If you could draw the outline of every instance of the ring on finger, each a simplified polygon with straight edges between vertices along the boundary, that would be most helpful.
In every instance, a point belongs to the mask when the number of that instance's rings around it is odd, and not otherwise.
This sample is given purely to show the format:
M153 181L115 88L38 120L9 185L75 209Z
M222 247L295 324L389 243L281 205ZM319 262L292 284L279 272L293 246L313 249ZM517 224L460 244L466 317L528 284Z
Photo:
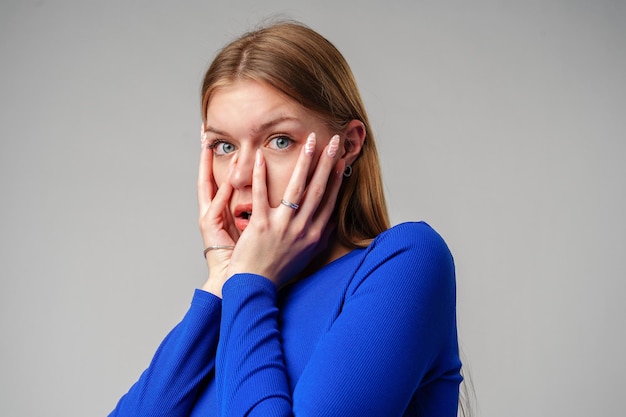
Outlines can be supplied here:
M299 204L293 203L286 200L285 199L281 199L281 204L282 204L292 209L296 210L299 208Z

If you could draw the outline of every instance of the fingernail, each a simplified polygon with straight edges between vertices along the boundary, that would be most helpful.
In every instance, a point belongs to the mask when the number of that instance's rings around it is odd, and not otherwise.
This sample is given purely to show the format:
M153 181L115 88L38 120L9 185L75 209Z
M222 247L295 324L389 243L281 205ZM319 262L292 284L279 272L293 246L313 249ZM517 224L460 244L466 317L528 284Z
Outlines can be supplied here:
M262 151L259 149L257 149L255 157L255 165L258 167L262 165Z
M204 121L201 125L201 142L204 142L207 138L207 134L206 136Z
M331 138L327 151L328 157L329 155L332 159L336 156L339 146L339 135L336 135Z
M316 138L315 133L312 132L307 138L305 145L305 154L310 155L311 155L315 152Z

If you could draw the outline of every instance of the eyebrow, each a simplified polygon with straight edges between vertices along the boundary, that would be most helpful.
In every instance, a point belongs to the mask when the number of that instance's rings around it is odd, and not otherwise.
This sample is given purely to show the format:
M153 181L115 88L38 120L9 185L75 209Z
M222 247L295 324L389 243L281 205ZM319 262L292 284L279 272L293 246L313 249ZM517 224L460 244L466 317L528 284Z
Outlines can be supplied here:
M256 134L267 130L281 123L288 121L298 121L299 119L295 117L289 116L281 116L277 118L264 123L259 126L254 128L253 131ZM222 136L229 136L227 133L211 126L207 126L205 129L205 132L210 132Z
M265 131L281 123L288 121L298 121L298 119L294 117L290 116L282 116L262 124L257 128L253 129L254 133L257 133Z

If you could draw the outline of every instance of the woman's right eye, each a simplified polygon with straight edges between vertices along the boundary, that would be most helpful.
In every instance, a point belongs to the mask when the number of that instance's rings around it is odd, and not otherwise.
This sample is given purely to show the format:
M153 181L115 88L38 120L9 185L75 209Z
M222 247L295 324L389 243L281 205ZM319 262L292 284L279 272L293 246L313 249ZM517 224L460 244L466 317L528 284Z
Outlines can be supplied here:
M213 151L215 155L221 156L222 155L226 155L235 151L235 146L232 144L226 141L218 139L212 142L208 147Z

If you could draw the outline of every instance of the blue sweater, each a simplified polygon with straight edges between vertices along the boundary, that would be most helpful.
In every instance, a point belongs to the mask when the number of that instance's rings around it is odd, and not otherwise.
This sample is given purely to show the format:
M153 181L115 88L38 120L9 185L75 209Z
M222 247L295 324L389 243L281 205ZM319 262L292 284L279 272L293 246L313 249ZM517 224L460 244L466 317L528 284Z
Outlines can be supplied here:
M187 314L162 342L148 368L109 416L139 417L144 416L264 416L385 416L456 416L461 366L458 352L455 299L455 278L453 258L441 237L425 223L403 223L381 234L366 249L356 249L307 277L277 291L273 283L261 276L246 273L233 276L223 286L223 300L197 289Z

